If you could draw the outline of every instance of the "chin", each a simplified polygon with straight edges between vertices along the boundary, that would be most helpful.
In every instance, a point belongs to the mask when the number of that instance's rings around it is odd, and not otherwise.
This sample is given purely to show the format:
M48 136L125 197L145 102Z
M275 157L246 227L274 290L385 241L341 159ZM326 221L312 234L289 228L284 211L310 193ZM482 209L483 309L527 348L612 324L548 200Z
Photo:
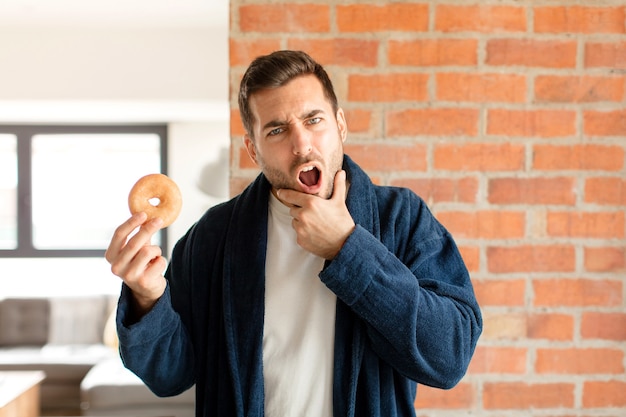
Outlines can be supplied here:
M329 199L331 198L333 193L333 189L332 184L331 186L321 189L316 195L320 197L325 199Z

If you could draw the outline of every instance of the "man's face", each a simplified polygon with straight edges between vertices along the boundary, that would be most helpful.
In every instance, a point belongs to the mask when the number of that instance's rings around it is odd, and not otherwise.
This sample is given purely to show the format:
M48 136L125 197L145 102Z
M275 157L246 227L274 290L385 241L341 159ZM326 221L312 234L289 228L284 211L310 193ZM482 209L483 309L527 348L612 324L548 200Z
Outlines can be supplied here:
M340 108L335 116L331 105L324 95L321 83L312 74L298 77L281 87L259 91L250 97L250 106L255 120L253 130L254 140L247 134L244 140L248 152L253 161L258 164L272 186L273 191L286 188L326 198L331 196L336 172L341 169L343 160L343 143L346 138L347 130L344 114Z

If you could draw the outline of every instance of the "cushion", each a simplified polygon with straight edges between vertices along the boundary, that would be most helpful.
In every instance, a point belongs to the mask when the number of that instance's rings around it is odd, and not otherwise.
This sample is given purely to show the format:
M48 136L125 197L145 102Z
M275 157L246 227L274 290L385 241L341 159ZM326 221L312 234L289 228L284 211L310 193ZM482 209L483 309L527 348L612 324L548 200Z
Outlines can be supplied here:
M125 367L119 358L115 358L100 363L92 368L81 382L81 396L84 409L112 409L116 408L135 409L147 406L163 407L174 406L181 406L193 412L195 401L195 391L193 387L179 395L171 397L158 397L133 373Z
M41 299L33 298L29 299L10 298L0 301L0 346L42 346L48 341L50 305L48 300L43 298Z
M119 341L117 333L116 324L116 310L114 309L111 313L109 317L106 322L103 335L103 341L105 345L111 348L117 352L119 348Z
M103 345L70 345L66 346L54 345L46 345L42 347L35 346L5 347L0 348L0 371L42 370L45 374L46 378L41 386L41 407L47 410L54 408L69 410L80 408L80 382L92 367L98 363L118 356L116 352ZM74 411L71 415L78 414Z
M0 351L0 370L44 370L46 374L46 382L53 380L70 380L79 382L93 366L104 360L117 357L117 353L103 345L46 345L42 347L29 346L13 347L3 347Z
M57 345L80 344L86 345L102 343L103 330L111 308L110 296L84 296L82 297L59 297L50 299L50 322L48 343Z

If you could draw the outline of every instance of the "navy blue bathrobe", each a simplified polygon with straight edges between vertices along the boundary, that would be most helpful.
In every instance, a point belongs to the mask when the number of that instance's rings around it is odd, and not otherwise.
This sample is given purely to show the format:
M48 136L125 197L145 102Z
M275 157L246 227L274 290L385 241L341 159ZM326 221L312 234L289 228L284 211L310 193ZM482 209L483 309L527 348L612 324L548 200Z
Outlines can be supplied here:
M432 215L423 201L408 189L377 186L347 155L343 161L350 185L347 198L347 206L357 226L335 259L326 263L318 277L337 295L333 395L334 416L413 416L417 383L443 388L452 388L465 374L482 328L481 312L475 298L469 275L452 237ZM118 308L117 322L122 360L159 396L170 396L196 385L197 416L264 416L264 390L262 352L269 183L261 173L256 180L236 198L208 210L175 246L166 275L168 283L165 293L150 312L137 323L129 323L130 291L123 285Z

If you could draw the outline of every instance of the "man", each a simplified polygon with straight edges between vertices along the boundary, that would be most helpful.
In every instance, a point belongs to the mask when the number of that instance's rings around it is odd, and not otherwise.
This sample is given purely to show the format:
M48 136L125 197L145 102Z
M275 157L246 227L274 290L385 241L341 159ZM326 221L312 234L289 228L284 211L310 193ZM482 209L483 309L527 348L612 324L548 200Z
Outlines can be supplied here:
M263 172L239 196L206 212L176 245L164 278L165 260L149 239L159 228L160 220L145 223L145 214L135 215L117 229L106 255L114 273L123 279L117 322L122 360L159 396L175 395L196 384L197 416L413 416L417 382L448 389L464 376L483 326L468 274L454 241L418 197L407 189L374 186L366 175L342 150L347 134L346 121L325 70L304 52L280 51L255 59L242 79L239 100L247 151Z

